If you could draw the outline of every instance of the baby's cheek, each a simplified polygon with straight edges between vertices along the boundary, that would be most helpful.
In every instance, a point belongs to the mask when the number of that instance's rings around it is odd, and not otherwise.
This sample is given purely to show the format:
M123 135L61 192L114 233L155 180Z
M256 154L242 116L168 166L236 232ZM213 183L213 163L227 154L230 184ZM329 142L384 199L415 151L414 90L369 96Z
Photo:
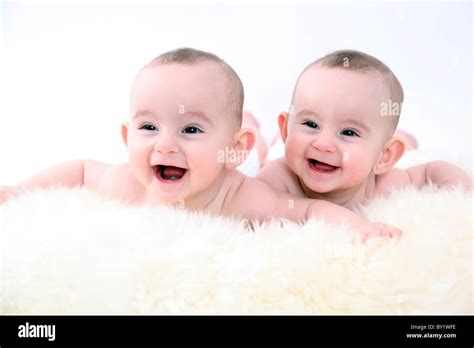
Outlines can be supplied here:
M150 181L151 178L149 176L147 172L144 167L144 160L140 160L136 157L138 156L129 156L129 167L132 173L136 178L137 180L143 184L145 184Z
M357 152L345 152L343 156L342 166L347 175L348 180L353 184L358 184L367 178L370 173L372 169L372 164L370 159L362 154Z
M128 148L128 160L129 166L132 172L138 180L144 184L152 178L149 175L149 158L150 151L142 144L138 144L131 142Z
M193 176L194 181L197 185L202 186L210 185L220 173L224 170L225 162L227 160L229 160L229 155L224 151L210 151L206 150L196 154L193 158L191 163L189 164L192 170Z
M292 138L289 137L285 145L285 155L286 161L288 165L294 172L298 172L298 163L300 163L304 158L304 149L300 142L298 142L296 138L292 137Z
M297 142L292 139L294 138L288 138L285 144L285 154L288 155L295 156L298 150Z

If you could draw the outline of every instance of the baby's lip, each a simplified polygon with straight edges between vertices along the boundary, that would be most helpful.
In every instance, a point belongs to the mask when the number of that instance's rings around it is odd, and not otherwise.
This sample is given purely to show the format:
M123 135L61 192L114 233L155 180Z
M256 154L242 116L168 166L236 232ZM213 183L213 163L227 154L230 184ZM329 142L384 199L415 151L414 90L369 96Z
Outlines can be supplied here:
M339 167L338 165L335 165L329 162L322 161L312 158L308 158L307 161L314 164L319 163L326 164L336 168L340 168Z
M179 183L185 176L188 172L187 168L171 165L157 164L152 167L155 177L161 181L167 183Z
M152 164L153 169L155 167L162 166L171 167L175 167L180 168L185 170L189 169L187 167L183 166L180 165L175 162L160 162L162 163L158 163Z

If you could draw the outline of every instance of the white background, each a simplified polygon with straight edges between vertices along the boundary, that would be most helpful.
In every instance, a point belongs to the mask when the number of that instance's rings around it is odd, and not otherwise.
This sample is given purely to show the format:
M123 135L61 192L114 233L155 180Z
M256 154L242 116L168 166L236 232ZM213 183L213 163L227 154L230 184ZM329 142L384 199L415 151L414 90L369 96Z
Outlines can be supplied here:
M470 163L472 155L472 4L468 2L441 3L375 2L273 3L269 1L261 3L126 3L1 3L0 148L0 185L13 185L41 169L68 159L88 158L111 162L125 161L126 153L120 137L120 124L127 119L129 89L134 76L141 66L165 51L185 46L211 51L227 61L241 76L246 92L245 108L255 114L262 124L265 138L270 139L276 131L276 118L279 112L287 109L295 80L302 69L313 60L333 50L348 48L361 50L380 58L395 72L404 87L406 102L399 127L415 134L422 150L439 154L439 158L461 158Z

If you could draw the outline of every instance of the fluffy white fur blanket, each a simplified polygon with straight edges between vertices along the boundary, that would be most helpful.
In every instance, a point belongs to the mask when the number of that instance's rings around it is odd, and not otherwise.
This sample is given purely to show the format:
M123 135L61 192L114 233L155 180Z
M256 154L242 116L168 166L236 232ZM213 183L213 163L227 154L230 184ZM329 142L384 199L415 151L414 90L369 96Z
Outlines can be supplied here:
M421 193L411 189L394 192L390 199L375 199L362 212L368 219L386 222L399 227L405 232L400 240L373 239L363 244L353 244L345 227L330 226L315 220L303 225L274 222L257 227L255 232L248 232L240 222L165 208L136 208L105 200L84 189L56 189L35 191L9 201L0 207L1 276L0 281L0 314L188 314L287 313L338 314L473 313L473 260L472 199L461 192L437 192L429 185Z

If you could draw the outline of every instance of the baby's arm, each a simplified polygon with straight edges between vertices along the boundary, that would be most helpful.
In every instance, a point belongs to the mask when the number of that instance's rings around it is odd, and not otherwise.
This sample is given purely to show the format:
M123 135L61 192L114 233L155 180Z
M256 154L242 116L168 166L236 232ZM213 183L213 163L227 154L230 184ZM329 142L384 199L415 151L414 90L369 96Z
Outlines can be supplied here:
M44 188L52 186L74 187L86 185L87 186L94 186L94 181L97 180L97 175L93 175L94 169L99 162L84 160L73 160L51 167L27 179L15 186L4 186L0 187L0 203L1 203L11 196L15 196L22 193L23 191L38 188Z
M314 199L298 198L299 202L294 205L300 207L295 212L297 216L304 216L304 220L306 221L314 217L321 219L331 224L346 224L354 234L360 236L363 242L369 238L376 237L398 237L401 235L401 231L394 227L381 223L377 223L369 222L352 211L342 206L327 201ZM287 197L282 197L279 199L287 200Z
M443 161L433 161L406 169L408 175L412 184L419 188L431 181L440 187L447 187L449 188L460 184L468 193L472 187L472 179L463 170L456 166Z
M17 186L21 189L43 188L51 186L62 186L69 187L82 186L84 183L84 169L86 160L76 160L70 161L51 167L25 180Z
M304 222L313 217L324 219L327 223L334 224L340 224L345 223L354 232L358 233L364 241L367 237L376 236L396 236L400 235L401 231L393 227L379 223L370 223L350 210L346 208L327 201L311 199L298 198L285 193L277 192L265 183L253 178L246 178L235 195L232 200L230 209L235 213L249 219L255 219L260 221L275 218L286 218L293 221L300 222Z

